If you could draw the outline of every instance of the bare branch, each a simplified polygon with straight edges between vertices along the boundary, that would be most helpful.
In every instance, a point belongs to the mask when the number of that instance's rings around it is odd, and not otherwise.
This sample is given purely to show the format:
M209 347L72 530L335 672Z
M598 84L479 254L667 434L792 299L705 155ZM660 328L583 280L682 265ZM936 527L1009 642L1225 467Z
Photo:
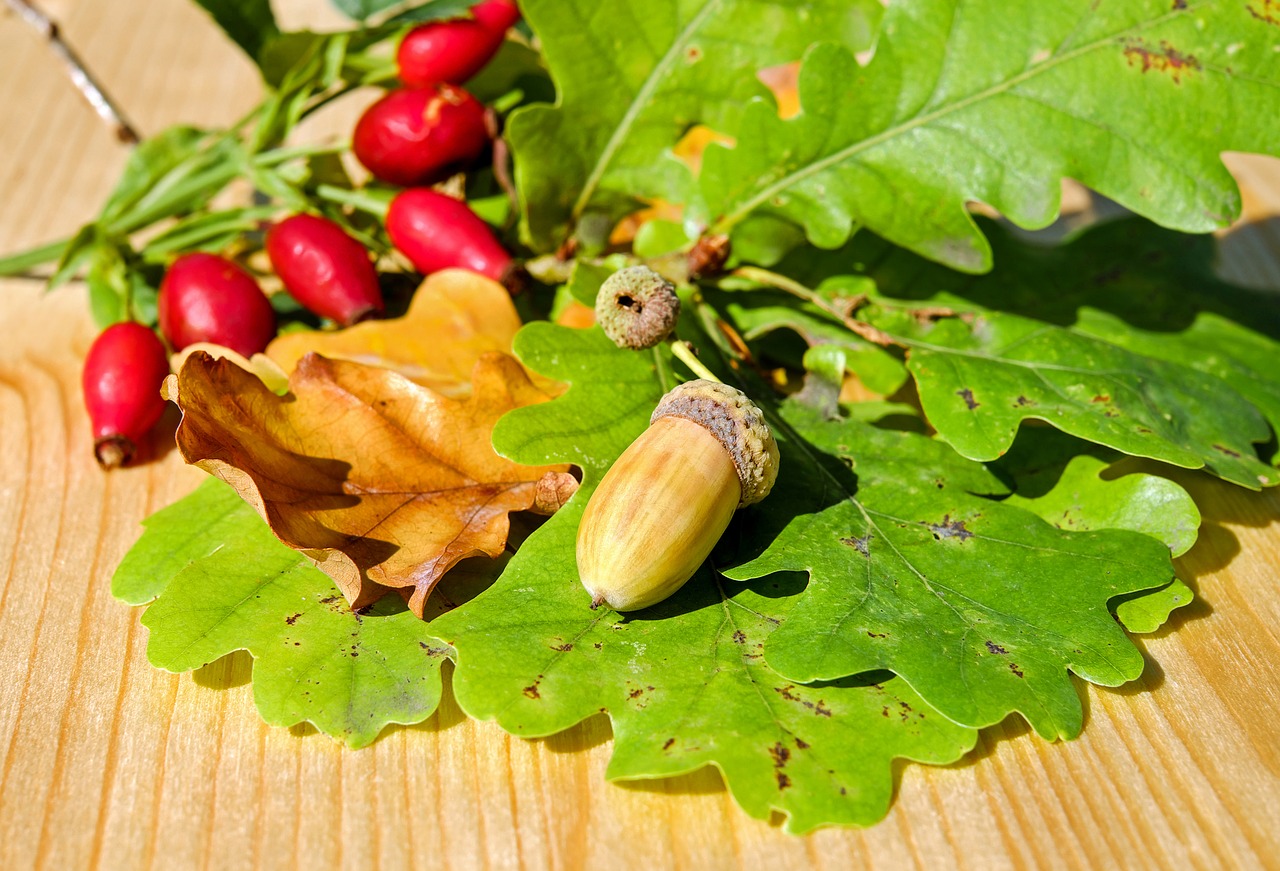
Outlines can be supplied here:
M110 126L120 141L129 144L136 144L142 139L119 108L104 91L68 43L63 40L58 25L28 0L5 0L6 4L24 21L43 35L53 52L63 61L72 82L99 116Z

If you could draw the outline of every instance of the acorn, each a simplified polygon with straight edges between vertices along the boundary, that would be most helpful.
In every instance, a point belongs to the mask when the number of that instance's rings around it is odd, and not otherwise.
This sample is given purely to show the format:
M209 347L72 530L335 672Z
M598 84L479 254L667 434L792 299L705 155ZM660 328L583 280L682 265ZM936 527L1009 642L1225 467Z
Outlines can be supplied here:
M606 334L618 347L634 350L641 350L653 347L666 339L675 328L680 313L680 302L673 285L655 271L645 266L634 266L619 270L603 282L597 294L595 308L596 320Z
M627 448L605 475L588 502L579 529L576 551L580 580L591 595L593 609L604 603L618 611L636 610L656 604L676 592L704 562L727 527L735 510L762 500L774 485L779 461L779 450L759 408L741 391L717 382L701 379L682 384L665 395L653 413L649 428Z

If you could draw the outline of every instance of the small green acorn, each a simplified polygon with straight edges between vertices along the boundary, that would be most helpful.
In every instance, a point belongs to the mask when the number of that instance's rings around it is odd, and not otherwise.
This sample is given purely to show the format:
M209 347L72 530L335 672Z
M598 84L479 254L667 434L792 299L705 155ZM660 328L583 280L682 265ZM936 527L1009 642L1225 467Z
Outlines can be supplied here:
M697 571L726 529L735 510L765 498L776 479L779 460L778 448L759 408L742 391L714 381L697 380L680 385L664 396L652 415L649 428L629 446L608 471L586 506L577 538L577 563L582 583L592 597L592 608L605 604L618 611L638 610L660 602L678 590Z
M673 285L655 271L645 266L633 266L617 271L602 284L597 295L595 307L596 320L609 338L622 348L640 350L653 347L666 339L675 328L680 313L680 302Z

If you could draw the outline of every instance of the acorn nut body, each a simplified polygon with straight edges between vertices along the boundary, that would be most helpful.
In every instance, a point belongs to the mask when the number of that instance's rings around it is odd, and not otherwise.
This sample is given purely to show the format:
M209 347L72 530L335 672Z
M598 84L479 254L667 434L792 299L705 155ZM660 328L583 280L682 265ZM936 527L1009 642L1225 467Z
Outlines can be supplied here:
M606 474L585 508L577 540L577 562L582 583L592 597L593 608L603 603L618 611L638 610L657 603L676 592L699 568L724 532L736 508L764 499L777 476L778 450L759 409L742 392L715 382L702 380L685 383L664 396L653 415L649 428L627 448Z

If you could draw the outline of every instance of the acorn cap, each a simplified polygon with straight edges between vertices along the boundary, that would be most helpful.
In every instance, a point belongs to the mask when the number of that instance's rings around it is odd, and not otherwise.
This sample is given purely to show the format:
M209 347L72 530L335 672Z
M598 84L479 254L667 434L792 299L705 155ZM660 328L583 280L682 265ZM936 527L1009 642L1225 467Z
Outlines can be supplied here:
M731 457L741 485L740 507L756 503L768 495L776 479L779 461L779 453L776 443L760 409L741 391L721 383L700 379L681 384L666 394L660 401L651 417L650 425L663 417L672 416L686 419L701 425L719 440Z
M675 327L680 312L680 302L673 285L656 272L645 266L634 266L617 271L602 284L597 295L595 307L596 320L610 339L621 348L639 350L653 347L667 338Z

